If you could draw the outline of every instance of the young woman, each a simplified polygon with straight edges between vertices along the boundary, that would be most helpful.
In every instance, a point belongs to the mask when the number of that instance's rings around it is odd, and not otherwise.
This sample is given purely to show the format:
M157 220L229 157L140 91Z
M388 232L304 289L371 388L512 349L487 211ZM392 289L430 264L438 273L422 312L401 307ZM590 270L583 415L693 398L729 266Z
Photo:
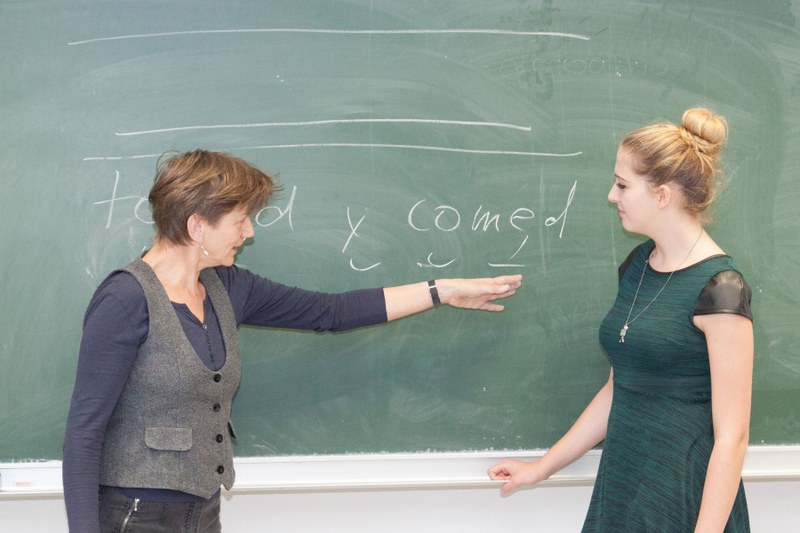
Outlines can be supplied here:
M703 229L703 214L713 201L720 154L728 133L726 121L703 107L686 110L681 124L659 123L631 132L622 141L617 156L614 182L607 199L616 206L624 229L650 238L632 251L619 269L619 290L614 305L600 325L600 341L612 364L610 377L571 428L544 456L535 462L504 461L488 470L490 478L504 481L503 494L545 479L603 441L603 452L584 532L749 532L748 513L740 475L748 443L753 353L752 316L749 305L751 292L732 260Z
M176 155L161 163L149 196L156 228L154 244L143 256L111 274L96 291L86 311L75 384L64 442L63 481L70 531L85 533L128 531L213 533L220 531L220 486L231 487L233 480L231 406L241 375L237 327L242 324L323 331L344 330L393 320L443 304L464 308L500 311L503 307L492 300L512 295L521 284L521 276L504 276L488 279L446 279L388 288L325 294L281 285L234 265L234 258L243 242L254 235L250 216L264 205L274 186L268 175L229 154L200 150Z

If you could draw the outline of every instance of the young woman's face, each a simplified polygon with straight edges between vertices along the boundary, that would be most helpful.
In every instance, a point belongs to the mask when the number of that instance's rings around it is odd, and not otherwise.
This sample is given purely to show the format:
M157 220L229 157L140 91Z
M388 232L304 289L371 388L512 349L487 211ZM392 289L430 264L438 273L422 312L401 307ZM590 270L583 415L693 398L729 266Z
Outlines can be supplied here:
M209 253L205 260L215 265L231 266L234 262L235 256L239 248L246 239L254 235L254 229L248 212L242 208L238 208L224 215L216 225L208 225L204 226L203 247Z
M644 177L633 170L633 159L625 148L621 147L618 151L614 171L615 180L608 195L608 201L616 205L624 229L633 233L648 234L647 229L653 222L653 217L657 209L657 198L656 191Z

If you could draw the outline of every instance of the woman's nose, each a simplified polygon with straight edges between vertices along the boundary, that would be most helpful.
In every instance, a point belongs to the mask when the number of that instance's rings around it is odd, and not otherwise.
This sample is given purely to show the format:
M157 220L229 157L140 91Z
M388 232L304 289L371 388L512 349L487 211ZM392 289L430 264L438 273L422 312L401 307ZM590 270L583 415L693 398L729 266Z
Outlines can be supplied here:
M617 189L616 186L612 185L611 189L609 190L608 195L607 197L609 202L616 204L617 202L617 198L616 193Z
M243 226L243 231L242 231L244 239L252 237L254 234L254 230L252 222L250 218L248 217L244 225Z

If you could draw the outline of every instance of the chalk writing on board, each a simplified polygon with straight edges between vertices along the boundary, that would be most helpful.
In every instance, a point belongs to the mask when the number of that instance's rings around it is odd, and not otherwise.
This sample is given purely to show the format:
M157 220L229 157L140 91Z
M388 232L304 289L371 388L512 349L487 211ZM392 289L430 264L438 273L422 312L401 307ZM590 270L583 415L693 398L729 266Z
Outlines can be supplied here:
M498 213L494 213L480 205L474 212L469 229L474 232L492 232L497 233L510 229L524 234L520 243L504 262L487 262L488 266L496 268L517 268L527 266L523 263L512 262L528 243L530 236L528 232L530 228L525 227L525 221L533 221L536 216L534 210L526 207L517 207L505 218ZM406 222L409 227L416 232L422 233L432 231L447 233L453 232L462 227L462 214L458 208L448 205L427 206L427 200L423 199L414 203L408 210ZM561 223L559 238L563 238L564 230L578 184L577 179L569 191L564 209L558 215L545 218L544 225L548 227ZM353 239L360 237L358 231L366 218L366 211L355 222L349 205L346 210L349 229L349 234L341 251L342 255L346 253ZM431 250L424 261L415 261L418 268L446 268L458 260L452 257L434 259L436 252ZM379 266L383 263L379 261L366 266L356 266L351 257L349 263L352 269L358 271L367 271Z
M116 136L123 137L198 130L233 129L264 128L314 126L353 124L424 124L470 126L478 126L511 129L530 133L532 126L496 122L409 118L360 118L358 119L330 119L303 121L263 122L231 124L214 124L183 126L177 126L146 130L123 132L114 132Z
M433 229L444 232L456 231L462 225L462 218L461 211L453 206L445 205L440 205L426 209L424 205L428 200L422 199L413 204L408 212L407 223L414 231L425 232ZM476 231L481 230L485 232L493 229L497 232L501 231L501 215L484 209L481 204L475 211L472 219L471 230ZM535 219L535 213L532 209L525 207L517 207L507 217L507 225L518 231L526 231L520 224L525 220L531 220ZM548 217L545 221L545 225L549 227L561 221L562 225L559 237L563 237L563 229L566 222L568 211L573 201L577 186L577 179L573 184L568 195L564 210L556 217ZM428 211L428 216L421 215L422 211Z
M401 128L445 129L449 128L505 130L504 145L455 145L391 142L376 142L371 138L362 142L354 140L327 139L319 142L303 139L290 143L265 143L261 142L217 148L233 152L253 150L313 150L318 149L420 151L492 156L497 157L570 158L582 155L583 151L531 150L530 136L536 125L504 122L496 120L477 121L462 117L373 117L354 117L348 116L276 121L152 124L144 128L115 128L112 135L122 139L147 136L171 136L177 133L226 130L287 129L322 129L334 126L386 124ZM577 185L575 181L560 214L536 213L529 207L515 206L506 213L493 212L481 205L472 207L469 214L465 210L462 228L462 211L452 205L431 206L425 198L408 207L406 223L415 232L437 232L448 233L460 230L486 234L512 231L519 234L519 239L513 242L504 258L486 263L493 268L522 266L517 259L529 244L529 232L534 222L542 221L546 228L560 223L558 237L562 238ZM367 29L339 30L292 28L264 28L258 29L195 30L161 33L135 34L93 38L67 43L71 46L97 45L101 47L104 43L147 39L194 37L213 38L234 38L238 34L325 34L337 39L348 39L360 36L381 36L388 39L406 35L490 35L498 37L529 37L534 40L570 39L588 41L589 37L583 34L546 31L523 31L499 29L418 29L396 30ZM146 212L146 196L123 194L121 172L119 168L114 173L114 183L110 196L94 202L94 206L106 209L104 216L106 229L111 228L120 209L132 206L135 219L143 223L152 224ZM295 227L294 210L296 202L301 201L296 185L283 205L270 204L255 215L253 222L257 227L266 228L284 221L292 233ZM346 236L341 244L341 254L349 255L354 242L370 231L370 215L365 208L346 206L342 223ZM445 268L460 259L432 249L424 259L416 258L414 262L419 268ZM83 161L128 161L161 157L160 153L88 155ZM350 268L357 271L368 271L383 265L382 257L374 257L361 263L350 257ZM528 63L523 68L553 68L553 63ZM522 141L523 149L517 149L517 141ZM506 135L515 135L517 139L509 139ZM562 68L572 67L561 63Z
M261 227L267 227L271 226L286 216L289 227L293 232L294 226L292 214L297 190L297 186L293 186L289 199L285 208L274 205L268 205L261 209L254 217L254 222ZM277 213L275 217L271 219L267 216L273 212Z
M240 146L227 149L231 151L285 149L320 148L350 148L389 149L432 151L471 154L510 156L555 157L565 158L580 156L583 152L545 152L510 150L452 147L429 145L415 145L388 143L352 143L329 142L325 143L304 143ZM83 158L84 161L117 161L160 157L163 154L154 154L140 154L125 156L92 156Z
M359 237L357 230L366 218L366 214L362 215L362 216L354 226L349 205L346 210L348 223L350 232L342 249L342 253L345 253L353 237ZM381 262L377 262L365 267L356 267L351 257L350 262L350 267L354 270L364 272L380 266Z
M372 36L377 35L392 36L415 35L430 35L435 34L448 35L490 35L520 37L547 37L573 39L590 41L589 35L560 32L524 31L497 29L416 29L382 30L378 29L346 30L303 28L257 28L251 29L195 30L142 34L134 34L87 39L79 41L68 42L67 46L78 46L113 41L206 35L262 33L263 34L285 34L290 33L303 34L356 35Z
M115 132L115 135L123 137L164 133L174 133L179 131L213 129L320 127L331 125L374 123L428 126L456 126L468 128L488 128L509 129L527 133L531 132L532 126L493 121L471 121L452 119L411 118L368 118L346 119L327 119L304 121L260 122L237 124L217 124L163 127L129 132ZM425 145L417 145L394 143L320 142L314 143L301 142L288 144L269 144L229 147L229 151L329 148L412 150L507 156L525 156L567 158L582 155L581 151L568 152L530 151L499 149L487 147L468 147ZM84 157L82 161L119 161L149 158L158 158L162 154L146 153L145 154L90 156Z
M479 205L475 210L468 228L471 232L496 233L507 230L524 233L520 243L504 262L487 262L490 267L521 267L526 265L510 261L519 254L529 241L530 222L537 218L534 209L523 206L511 208L509 213L501 215ZM424 233L430 231L449 233L460 229L464 223L461 210L454 206L443 204L431 206L426 199L420 199L410 206L406 216L406 224L415 232ZM106 207L105 229L112 227L116 205L121 202L129 202L132 206L134 219L146 224L153 224L152 219L145 216L147 197L139 195L118 195L120 180L120 170L115 170L111 197L93 202L93 205ZM293 186L285 205L267 205L254 215L254 224L259 227L267 228L285 219L290 231L294 231L294 207L297 200L298 186ZM342 255L347 252L352 240L360 237L359 230L367 217L367 212L356 216L348 205L345 210L348 233L341 250ZM577 179L569 191L563 210L557 216L549 216L544 219L544 226L550 227L560 223L559 238L563 238L568 216L578 185ZM457 258L432 259L437 252L431 251L424 262L416 261L416 265L421 268L444 268L453 264ZM376 261L365 266L357 266L351 257L349 266L355 271L369 271L381 265L383 261Z
M109 229L111 226L116 203L125 200L136 200L133 210L134 215L136 219L144 223L152 223L152 221L142 215L143 207L147 202L147 198L142 196L137 195L117 196L120 177L120 172L116 169L114 184L111 195L111 198L93 202L93 205L108 205L108 210L105 228Z
M454 231L460 228L462 224L461 211L453 206L441 205L426 210L424 205L427 201L423 199L412 205L408 212L407 219L407 225L417 232L438 231L446 233ZM503 221L511 229L525 234L521 243L507 259L507 261L513 260L527 244L529 239L528 228L524 227L524 221L533 220L536 216L534 210L526 207L516 207L505 220L500 214L485 210L481 204L474 212L470 229L474 232L481 231L485 233L491 231L498 233L502 231ZM569 210L573 202L578 183L576 179L569 191L564 209L558 215L545 218L544 225L549 227L561 222L559 233L559 238L563 238ZM421 268L444 268L452 264L456 259L433 262L434 252L431 252L424 263L420 262L415 263ZM488 262L488 266L497 268L510 267L523 267L525 264L505 262Z
M451 259L443 263L434 262L432 258L433 252L428 254L426 259L426 263L422 263L418 262L416 263L418 267L423 268L444 268L454 263L457 259Z

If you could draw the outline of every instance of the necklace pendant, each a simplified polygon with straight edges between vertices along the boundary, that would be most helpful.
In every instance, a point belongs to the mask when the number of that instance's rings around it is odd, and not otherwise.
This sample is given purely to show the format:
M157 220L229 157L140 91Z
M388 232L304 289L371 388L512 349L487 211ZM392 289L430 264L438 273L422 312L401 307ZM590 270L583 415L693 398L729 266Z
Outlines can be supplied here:
M629 328L628 324L626 322L620 331L619 343L624 343L625 341L625 336Z

